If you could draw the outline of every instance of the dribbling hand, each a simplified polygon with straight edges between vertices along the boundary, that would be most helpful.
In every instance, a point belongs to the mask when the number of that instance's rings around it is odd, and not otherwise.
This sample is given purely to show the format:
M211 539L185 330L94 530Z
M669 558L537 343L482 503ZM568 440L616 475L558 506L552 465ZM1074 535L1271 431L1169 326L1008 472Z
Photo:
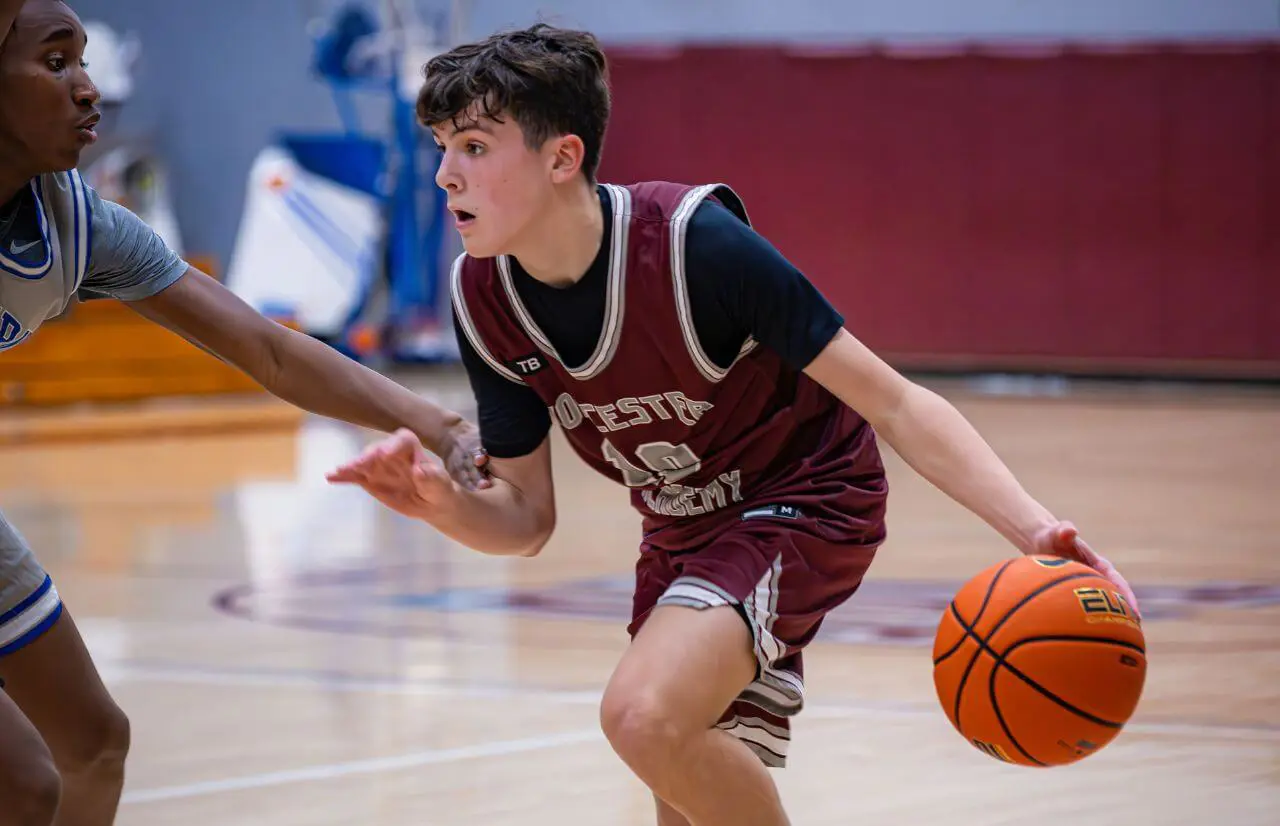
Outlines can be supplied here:
M1058 556L1079 562L1093 569L1110 581L1129 604L1136 616L1141 617L1141 612L1135 595L1125 579L1109 561L1091 549L1085 541L1079 537L1078 531L1071 522L1059 522L1040 531L1033 539L1033 546L1030 553Z

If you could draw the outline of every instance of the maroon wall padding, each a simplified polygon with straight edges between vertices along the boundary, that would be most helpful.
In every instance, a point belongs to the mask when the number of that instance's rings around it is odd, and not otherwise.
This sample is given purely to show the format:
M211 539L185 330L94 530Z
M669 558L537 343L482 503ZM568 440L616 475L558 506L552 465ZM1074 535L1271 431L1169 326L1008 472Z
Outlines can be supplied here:
M917 366L1015 366L1075 369L1154 369L1280 375L1280 44L1043 48L1017 53L972 47L927 53L722 46L611 48L615 112L601 176L617 182L651 179L729 183L743 196L755 225L829 295L864 341L901 363Z

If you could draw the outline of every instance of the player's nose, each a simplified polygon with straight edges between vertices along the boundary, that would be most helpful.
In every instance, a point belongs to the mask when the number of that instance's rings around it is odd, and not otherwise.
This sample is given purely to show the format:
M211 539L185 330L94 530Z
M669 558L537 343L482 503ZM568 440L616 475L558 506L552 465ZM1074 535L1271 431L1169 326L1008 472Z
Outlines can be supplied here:
M461 178L457 171L456 163L452 158L452 154L446 151L441 155L441 159L435 175L435 181L440 188L450 192L456 192L461 190L462 186Z
M78 107L89 108L96 106L101 98L101 94L87 73L82 70L80 77L73 90L73 96Z

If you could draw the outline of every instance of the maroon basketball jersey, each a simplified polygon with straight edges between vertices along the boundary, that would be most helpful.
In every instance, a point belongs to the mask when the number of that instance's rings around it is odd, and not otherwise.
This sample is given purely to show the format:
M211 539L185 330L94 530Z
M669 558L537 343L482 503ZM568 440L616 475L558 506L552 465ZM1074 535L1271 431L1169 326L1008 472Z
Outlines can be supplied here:
M749 339L728 371L714 364L702 349L693 325L686 285L684 245L688 221L701 201L712 196L749 224L745 209L734 191L723 185L690 186L654 182L625 186L605 185L612 204L606 315L596 349L585 363L566 365L518 297L509 258L477 259L461 255L452 270L452 296L466 337L489 366L510 381L529 386L544 400L575 451L598 472L632 489L632 502L643 516L647 544L672 551L705 543L723 524L768 507L777 516L820 515L836 541L851 533L864 539L882 530L884 476L873 433L864 420L816 382L788 367L775 353Z

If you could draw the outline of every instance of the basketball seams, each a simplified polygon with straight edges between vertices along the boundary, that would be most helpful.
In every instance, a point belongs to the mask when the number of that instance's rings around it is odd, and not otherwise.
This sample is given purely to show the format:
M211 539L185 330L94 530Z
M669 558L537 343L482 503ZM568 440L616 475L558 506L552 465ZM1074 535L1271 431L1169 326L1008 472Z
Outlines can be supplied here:
M1135 643L1110 637L1100 637L1080 635L1042 635L1024 638L1015 643L998 656L1008 657L1011 652L1024 645L1035 642L1080 642L1112 645L1124 648L1146 655L1146 651L1144 647Z
M974 630L989 602L991 596L1000 577L1016 560L1009 560L999 569L989 585L988 592L978 613L971 626L960 616L953 600L950 606L951 613L964 630L964 637L972 638L979 645L957 684L954 706L953 721L958 730L963 731L960 713L964 688L972 671L983 651L987 651L997 661L992 674L999 670L1002 659L987 644L987 640L980 637ZM987 635L988 640L995 635L1014 613L1040 595L1065 582L1097 576L1096 572L1090 571L1069 574L1044 584L1025 596L1007 611ZM1007 727L1001 718L1001 725L1008 735ZM997 718L1000 718L998 706L994 706ZM1030 759L1035 760L1029 755L1025 755ZM1019 750L1024 752L1019 745Z
M1124 724L1104 719L1085 711L1062 699L1026 675L1015 666L1009 663L1007 659L1012 652L1025 645L1036 642L1075 642L1118 647L1147 656L1144 647L1126 641L1105 637L1094 637L1079 635L1041 635L1020 640L1000 654L988 646L983 646L996 661L992 678L992 703L999 718L999 711L994 692L995 674L1003 667L1034 690L1064 709L1098 725L1119 730L1123 728Z
M1007 569L1014 564L1017 558L1006 561L996 572L988 586L987 592L971 626L960 615L953 599L951 603L950 610L965 632L956 647L963 643L964 639L970 636L979 641L979 649L974 654L962 675L956 690L953 719L956 726L960 727L960 717L961 701L965 685L980 654L982 642L973 631L988 606L997 584Z
M979 622L989 603L996 585L1006 569L1014 563L1017 559L1010 559L1004 563L992 578L986 593L973 622L974 627ZM962 635L959 641L950 649L934 659L935 667L957 651L968 636L967 633ZM953 614L963 629L967 632L968 628L963 620L959 615L953 599L950 605Z
M1041 595L1063 583L1085 578L1094 578L1100 575L1091 570L1090 571L1070 574L1042 585L1022 598L1018 603L1011 607L986 636L986 640L991 640L1015 613Z
M992 670L993 674L992 680L993 688L993 706L995 702L994 691L994 676L1003 667L1034 690L1064 709L1089 721L1108 728L1121 729L1124 724L1106 720L1091 714L1067 702L1039 684L989 648L985 648L997 662ZM995 707L999 717L998 706Z
M1021 745L1006 722L1000 709L996 694L996 679L1003 661L996 657L996 663L990 670L989 688L991 707L999 724L1010 742L1025 758L1039 766L1043 767L1047 765L1029 753L1026 748ZM994 652L983 644L979 651L986 650L995 657ZM1015 669L1009 668L1015 673Z

